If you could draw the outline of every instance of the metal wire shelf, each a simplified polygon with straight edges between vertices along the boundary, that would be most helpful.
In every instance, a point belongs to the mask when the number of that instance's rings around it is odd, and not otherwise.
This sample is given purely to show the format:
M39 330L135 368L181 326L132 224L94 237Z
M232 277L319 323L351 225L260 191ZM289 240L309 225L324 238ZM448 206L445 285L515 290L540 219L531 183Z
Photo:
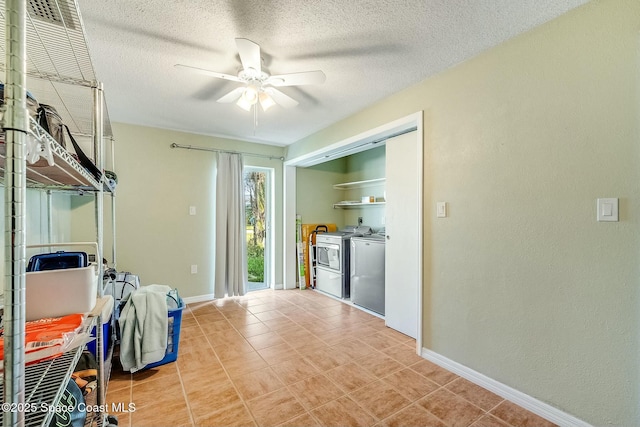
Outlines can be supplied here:
M25 426L48 426L54 413L49 408L55 408L54 404L58 402L82 353L83 345L54 359L26 366L25 371L25 408L36 409L25 412ZM83 326L83 332L89 331L95 326L97 317L88 317ZM4 403L4 388L0 388L0 401Z
M27 88L40 103L54 105L62 118L74 134L92 134L92 120L93 102L90 89L96 86L97 82L78 5L75 0L28 0L27 5ZM4 71L7 46L5 38L0 38L0 70ZM103 123L105 136L113 136L106 105L102 108L104 117ZM5 9L5 0L0 0L0 27L5 28L6 24Z
M33 118L30 118L30 128L31 134L43 144L47 144L54 156L54 165L50 166L43 160L33 165L27 165L27 186L32 188L94 191L99 190L99 183L87 170L82 167L68 151L59 144L42 128L37 124ZM4 144L0 144L0 170L4 175L5 157L5 148ZM103 189L108 192L112 192L114 190L105 183Z

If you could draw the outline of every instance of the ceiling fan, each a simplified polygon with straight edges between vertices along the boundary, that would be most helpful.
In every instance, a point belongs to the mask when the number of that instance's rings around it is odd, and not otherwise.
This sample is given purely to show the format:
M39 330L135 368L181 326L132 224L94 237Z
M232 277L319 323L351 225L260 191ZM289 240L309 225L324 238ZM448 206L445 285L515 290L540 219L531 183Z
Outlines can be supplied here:
M326 80L325 74L320 70L277 75L270 75L268 71L262 67L262 60L260 52L260 46L252 41L244 38L235 38L236 44L242 65L242 69L237 76L180 64L174 65L217 78L243 83L243 86L237 88L218 99L218 103L235 103L246 111L250 111L253 106L259 103L264 111L277 104L285 108L290 108L299 105L297 101L280 91L275 87L320 84Z

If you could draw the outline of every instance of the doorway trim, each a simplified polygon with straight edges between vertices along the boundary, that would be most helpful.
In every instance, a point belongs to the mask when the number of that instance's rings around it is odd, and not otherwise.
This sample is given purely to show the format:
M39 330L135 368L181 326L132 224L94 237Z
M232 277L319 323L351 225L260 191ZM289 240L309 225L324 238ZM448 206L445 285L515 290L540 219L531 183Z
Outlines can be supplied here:
M419 246L418 285L418 319L416 343L416 351L419 355L422 349L423 299L423 249L425 245L425 238L423 234L424 214L423 209L424 190L424 160L423 143L424 139L423 122L423 110L412 114L303 155L284 162L283 174L284 198L284 255L283 259L284 289L292 289L296 287L296 232L295 228L296 208L296 167L303 167L318 164L344 156L367 150L370 143L416 128L417 159L419 174L418 190L419 194L419 210L418 214L419 222L417 231L421 237Z

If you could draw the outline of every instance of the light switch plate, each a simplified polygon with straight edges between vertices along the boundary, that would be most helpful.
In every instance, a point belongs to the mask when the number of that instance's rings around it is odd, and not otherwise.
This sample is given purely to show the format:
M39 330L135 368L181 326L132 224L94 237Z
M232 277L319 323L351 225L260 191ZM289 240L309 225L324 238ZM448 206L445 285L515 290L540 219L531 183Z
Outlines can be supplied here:
M446 202L437 202L436 207L436 216L439 218L443 218L447 217L447 207Z
M598 198L597 201L597 221L602 222L618 222L618 198Z
M189 215L194 216L192 215L196 215L196 206L189 206Z

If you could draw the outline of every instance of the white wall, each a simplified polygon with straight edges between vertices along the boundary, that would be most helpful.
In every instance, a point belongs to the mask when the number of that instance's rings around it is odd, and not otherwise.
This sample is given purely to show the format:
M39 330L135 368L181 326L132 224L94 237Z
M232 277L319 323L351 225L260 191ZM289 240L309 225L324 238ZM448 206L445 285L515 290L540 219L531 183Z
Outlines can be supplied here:
M423 341L424 347L595 425L640 425L640 370L638 359L640 312L638 308L640 233L640 167L640 2L633 0L595 1L385 100L289 147L288 158L294 158L412 113L424 110L424 224ZM618 223L596 222L596 198L619 197L621 217ZM435 201L449 202L449 218L435 218Z
M26 241L27 245L49 243L48 238L49 234L48 217L48 206L47 195L45 191L31 189L27 189L26 194ZM52 229L51 237L52 242L69 242L71 237L70 200L69 195L54 192L51 197L51 207ZM0 293L4 293L5 275L5 264L4 259L6 247L5 234L5 220L0 223L0 231L2 234L4 244L0 246L0 256L2 260L0 264L0 275L3 284L0 289ZM5 191L4 187L0 187L0 208L4 213L5 205ZM30 256L42 250L27 250L27 263Z

